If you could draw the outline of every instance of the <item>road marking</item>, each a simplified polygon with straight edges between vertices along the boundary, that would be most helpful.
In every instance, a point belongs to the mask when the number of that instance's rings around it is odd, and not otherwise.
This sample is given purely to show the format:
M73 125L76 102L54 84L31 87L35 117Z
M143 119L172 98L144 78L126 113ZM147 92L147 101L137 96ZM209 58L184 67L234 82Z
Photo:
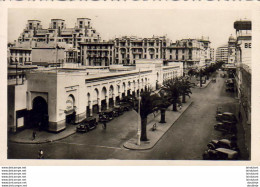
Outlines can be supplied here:
M112 149L118 149L123 150L123 148L117 147L106 146L98 145L90 145L86 144L74 143L58 142L54 142L55 143L60 144L64 144L77 145L82 146L86 145L84 146L98 147Z

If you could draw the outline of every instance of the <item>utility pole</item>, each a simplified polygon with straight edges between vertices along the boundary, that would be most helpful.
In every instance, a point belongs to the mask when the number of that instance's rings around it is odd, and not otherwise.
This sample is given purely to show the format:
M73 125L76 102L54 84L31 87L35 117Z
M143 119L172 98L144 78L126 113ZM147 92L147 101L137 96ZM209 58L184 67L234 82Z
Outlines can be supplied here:
M18 67L18 61L16 64L16 85L18 85L18 69L17 71Z
M58 44L56 44L56 72L57 74L57 69L58 63L57 65L58 52Z
M141 131L141 123L140 108L141 101L140 82L140 68L139 71L139 81L138 88L139 92L138 99L138 117L137 132L137 145L140 145Z

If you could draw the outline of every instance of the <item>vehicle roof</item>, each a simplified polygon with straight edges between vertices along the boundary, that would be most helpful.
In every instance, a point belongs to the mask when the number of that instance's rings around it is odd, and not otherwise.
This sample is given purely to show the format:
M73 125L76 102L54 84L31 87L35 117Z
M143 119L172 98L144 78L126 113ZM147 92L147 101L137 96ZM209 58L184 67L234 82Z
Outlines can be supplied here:
M220 140L218 141L220 142L224 142L222 143L230 144L232 142L230 140L226 139L222 139Z
M229 112L223 112L223 114L228 115L235 115L233 113Z
M222 148L217 148L216 150L223 153L230 154L235 154L238 152L230 149Z
M96 118L93 117L89 117L84 120L89 121L96 119Z

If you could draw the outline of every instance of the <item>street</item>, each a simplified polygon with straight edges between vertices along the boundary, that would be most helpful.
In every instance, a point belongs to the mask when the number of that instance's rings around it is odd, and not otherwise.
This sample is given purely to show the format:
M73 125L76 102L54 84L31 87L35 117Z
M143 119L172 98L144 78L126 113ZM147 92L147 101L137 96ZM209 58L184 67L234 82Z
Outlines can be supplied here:
M108 123L105 131L99 123L97 129L87 133L77 133L62 140L43 144L30 144L8 143L8 159L36 159L38 154L39 149L44 150L44 155L46 159L102 159L155 160L202 160L202 154L207 148L207 143L214 139L221 139L226 137L221 132L214 130L213 126L217 123L215 117L217 107L220 106L227 111L236 113L236 101L233 93L225 92L225 79L218 76L216 83L211 82L207 87L202 89L198 88L194 88L191 96L193 103L181 116L152 149L141 151L129 150L123 147L124 143L136 134L137 126L137 114L133 111L126 112L121 116ZM243 136L243 130L238 126L238 143L241 153L240 160L247 160L248 156L245 150ZM167 118L167 110L166 115Z

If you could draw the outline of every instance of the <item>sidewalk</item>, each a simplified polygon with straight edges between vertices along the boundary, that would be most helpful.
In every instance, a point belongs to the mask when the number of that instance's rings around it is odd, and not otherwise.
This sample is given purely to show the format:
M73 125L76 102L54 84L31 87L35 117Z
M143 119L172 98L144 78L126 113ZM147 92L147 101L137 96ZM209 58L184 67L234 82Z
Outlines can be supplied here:
M165 119L166 117L166 123L159 123L161 116L162 115L156 115L156 117L154 119L147 122L147 139L148 137L149 141L141 142L141 144L140 146L136 144L137 142L137 135L126 142L124 145L125 148L133 150L145 150L153 148L156 144L163 136L174 123L174 122L178 120L178 119L186 110L193 102L193 101L188 99L188 101L187 102L182 104L182 110L176 112L172 111L172 105L166 110L166 114ZM155 123L157 124L157 127L155 131L152 130L152 128Z
M206 88L209 84L211 82L212 78L208 79L210 80L207 80L205 84L202 84L202 87L200 87L200 83L197 84L197 87L201 89Z
M68 125L66 129L58 133L52 132L42 131L36 130L36 137L34 141L32 137L33 131L35 129L26 129L21 131L14 134L9 134L8 136L8 140L11 142L27 144L37 144L51 142L59 140L67 137L75 133L76 133L76 126L74 125Z

